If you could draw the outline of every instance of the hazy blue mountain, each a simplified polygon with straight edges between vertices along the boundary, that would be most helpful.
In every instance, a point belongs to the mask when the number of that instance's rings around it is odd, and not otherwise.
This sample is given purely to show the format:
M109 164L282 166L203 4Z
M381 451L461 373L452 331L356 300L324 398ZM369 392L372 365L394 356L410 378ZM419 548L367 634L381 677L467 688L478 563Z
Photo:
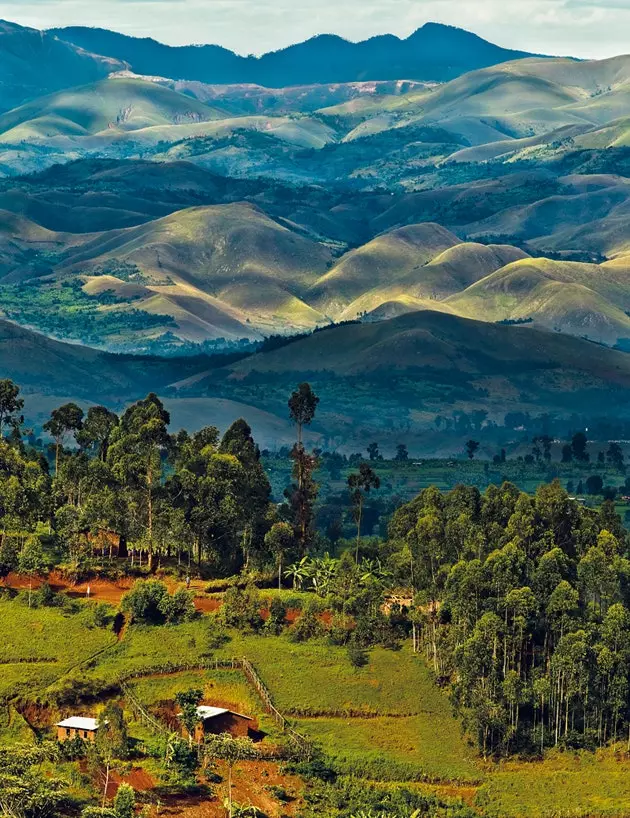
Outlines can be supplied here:
M89 83L106 77L109 73L124 69L125 65L111 56L105 57L90 53L79 46L60 40L51 32L44 32L0 20L0 111L10 110L26 100L68 87Z
M283 87L288 85L369 80L408 79L448 81L469 71L532 55L525 52L504 49L462 29L429 22L404 40L390 34L378 36L355 44L335 35L321 35L287 48L256 57L241 57L224 48L214 45L171 47L149 38L140 39L98 28L74 27L52 29L51 33L82 48L127 62L136 73L202 81L208 83L255 83L270 87Z

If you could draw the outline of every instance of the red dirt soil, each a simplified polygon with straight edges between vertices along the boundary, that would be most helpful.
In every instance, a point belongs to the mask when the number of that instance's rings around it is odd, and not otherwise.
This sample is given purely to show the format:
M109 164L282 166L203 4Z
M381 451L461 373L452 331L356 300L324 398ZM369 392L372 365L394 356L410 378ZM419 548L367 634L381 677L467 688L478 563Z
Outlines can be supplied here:
M76 598L88 598L87 592L89 587L89 599L105 602L118 606L124 594L128 592L133 585L135 580L131 578L127 578L116 581L104 579L93 579L88 582L83 582L74 584L60 573L53 570L48 577L22 575L12 572L8 574L0 584L5 587L17 590L24 590L30 587L34 590L38 589L44 582L48 582L53 592L65 592L70 596ZM211 612L217 610L221 605L221 601L215 598L195 596L194 601L196 609L202 612ZM167 578L162 580L171 592L181 587L185 587L185 583L179 583ZM190 589L196 593L203 593L203 585L202 580L191 582Z
M141 767L133 767L128 775L121 776L115 771L111 771L107 791L107 798L110 799L114 798L121 783L126 783L133 787L134 791L145 792L150 790L155 786L155 782L148 772Z
M232 796L235 803L255 806L271 818L294 815L304 785L296 776L280 775L278 763L257 761L239 763L233 771L233 779ZM169 798L162 800L159 807L155 806L150 811L151 818L162 816L177 816L181 818L225 818L226 811L222 800L227 797L227 768L220 762L215 769L224 779L219 785L213 785L214 795L209 797ZM280 787L297 798L287 804L280 803L267 789L272 786Z

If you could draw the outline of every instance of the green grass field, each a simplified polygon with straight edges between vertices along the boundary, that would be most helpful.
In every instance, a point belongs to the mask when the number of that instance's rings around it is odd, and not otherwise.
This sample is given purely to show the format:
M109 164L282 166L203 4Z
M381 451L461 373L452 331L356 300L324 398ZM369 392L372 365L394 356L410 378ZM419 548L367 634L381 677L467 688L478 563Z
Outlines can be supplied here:
M0 699L18 693L38 693L78 665L117 641L112 631L85 627L81 615L65 615L62 611L52 608L30 609L21 601L10 601L0 597L0 632L2 636L0 643Z
M543 762L482 763L461 733L459 721L453 717L447 696L435 686L428 668L406 647L397 652L374 648L367 668L353 670L343 649L322 642L294 643L284 637L233 634L230 641L215 654L219 658L246 656L254 664L280 710L292 716L295 727L318 743L340 773L382 782L432 782L472 801L479 814L491 818L546 818L603 816L611 818L630 814L630 760L622 754L552 754ZM0 695L17 694L45 699L47 686L54 690L60 678L71 682L75 675L110 684L118 675L168 662L197 663L206 650L211 622L207 616L179 626L129 628L120 643L111 632L85 628L82 614L64 615L59 609L30 609L18 600L0 600L0 622L5 638L0 648L1 660L13 662L0 667ZM262 730L273 731L256 697L239 671L189 671L137 679L131 682L139 698L149 706L174 697L178 691L201 686L207 699L238 707L261 718ZM7 704L0 711L0 744L36 740L23 717ZM137 739L149 738L137 724L130 724L131 734ZM26 663L26 659L49 659L53 661Z
M476 760L474 750L463 740L458 722L445 712L396 718L392 717L374 718L334 718L300 719L298 723L301 731L316 741L334 761L336 767L345 774L363 777L373 780L392 781L420 780L462 783L475 783L483 779L483 773Z
M552 754L542 763L507 763L497 768L478 791L474 804L489 818L519 818L526 815L532 818L588 818L594 816L621 818L630 814L630 760L624 755L615 756L609 751L593 755L588 753L564 753Z

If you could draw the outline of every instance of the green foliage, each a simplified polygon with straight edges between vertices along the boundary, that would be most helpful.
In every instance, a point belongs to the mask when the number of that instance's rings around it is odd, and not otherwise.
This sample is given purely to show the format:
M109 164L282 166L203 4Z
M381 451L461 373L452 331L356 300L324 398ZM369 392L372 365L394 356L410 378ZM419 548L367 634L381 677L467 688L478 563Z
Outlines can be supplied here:
M261 613L261 602L260 595L256 587L251 584L242 589L234 586L228 589L224 594L223 603L220 613L220 619L223 624L243 630L258 630L263 624Z
M126 759L129 755L130 748L126 724L122 707L114 702L110 701L99 715L99 727L96 738L96 748L103 759Z
M45 744L35 747L17 745L11 748L0 748L0 812L4 815L20 818L35 818L46 815L54 815L63 802L65 797L63 782L58 778L49 776L41 769L42 763L56 759L56 748L52 745Z
M136 802L134 789L128 784L123 782L118 789L114 801L114 808L117 818L132 818L135 814L135 806Z
M177 693L175 699L181 709L181 720L187 731L191 740L194 735L195 729L200 720L197 711L200 703L203 697L203 692L201 689L193 688L186 691L181 691Z
M629 684L625 640L630 633L630 618L627 580L630 564L621 554L622 543L602 526L610 524L618 531L619 521L581 507L556 483L540 487L532 499L509 484L489 488L483 497L462 486L445 495L430 488L394 516L391 531L402 534L413 560L416 607L412 614L420 632L420 642L438 675L451 682L452 698L484 754L518 748L530 752L542 751L546 745L567 742L589 746L594 728L601 745L627 727L626 698Z
M306 794L307 806L303 814L307 818L318 816L326 818L416 818L420 816L448 818L474 818L474 811L455 800L450 801L434 796L421 793L405 787L388 788L355 780L350 778L334 784L319 784Z
M158 580L137 580L133 587L123 598L121 604L122 610L130 614L132 621L148 624L157 625L165 623L171 624L191 620L195 615L195 610L193 602L193 594L183 589L179 589L171 596L166 586Z
M37 329L45 334L66 339L70 339L101 347L105 338L120 336L131 336L158 327L175 326L171 316L149 313L123 303L118 309L119 300L110 292L95 296L88 295L83 288L83 282L78 279L72 279L57 283L37 280L19 284L5 284L0 287L0 306L8 317ZM103 310L104 304L111 308Z
M320 604L315 600L309 600L302 610L301 616L297 620L294 626L291 628L290 635L291 640L295 642L302 642L317 638L323 635L325 631L324 625L319 617L322 609Z

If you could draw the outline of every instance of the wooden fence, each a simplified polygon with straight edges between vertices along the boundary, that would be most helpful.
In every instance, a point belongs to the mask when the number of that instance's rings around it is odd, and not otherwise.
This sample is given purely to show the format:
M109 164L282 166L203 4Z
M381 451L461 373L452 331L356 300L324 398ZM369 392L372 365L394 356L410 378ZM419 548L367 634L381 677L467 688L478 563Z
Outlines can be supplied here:
M211 660L199 663L169 663L147 667L119 676L119 684L129 702L131 709L139 720L155 733L164 735L169 733L168 729L154 718L146 709L131 690L128 683L132 679L161 674L170 674L187 671L231 669L242 671L249 684L261 702L266 713L270 715L283 732L288 735L294 744L296 754L303 758L308 759L312 757L314 748L310 740L294 729L289 723L287 719L275 706L268 690L260 678L253 665L245 658L233 658L229 660Z
M138 721L150 729L154 734L168 736L170 732L166 726L160 722L151 714L150 714L125 682L121 682L121 689L125 697L126 703Z

